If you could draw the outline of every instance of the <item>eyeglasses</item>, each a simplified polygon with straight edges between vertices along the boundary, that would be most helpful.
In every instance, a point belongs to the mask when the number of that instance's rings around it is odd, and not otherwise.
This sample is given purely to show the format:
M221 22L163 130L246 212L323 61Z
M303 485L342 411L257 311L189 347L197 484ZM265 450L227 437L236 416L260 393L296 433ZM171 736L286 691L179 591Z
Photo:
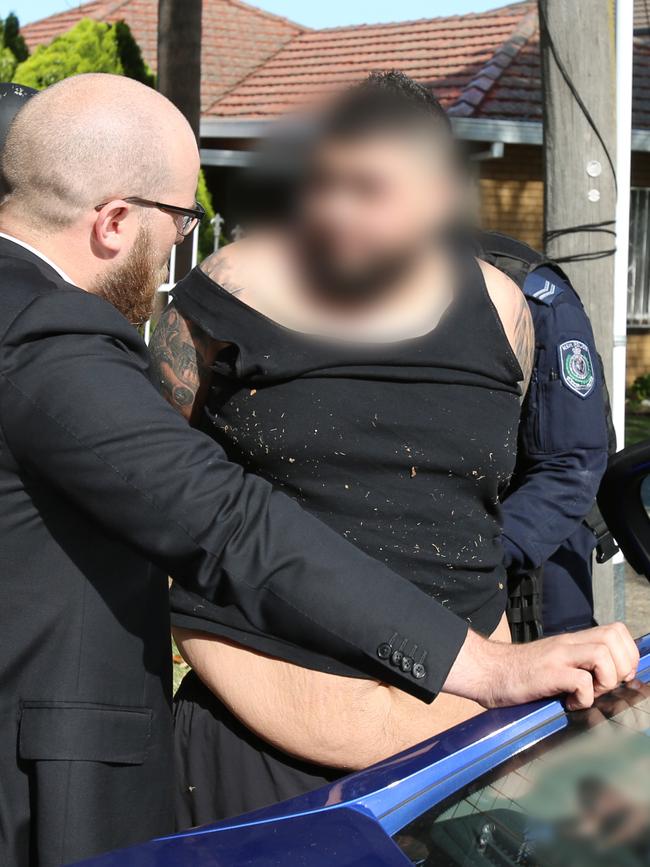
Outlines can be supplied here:
M202 220L205 215L205 209L197 202L194 208L186 208L150 200L134 196L135 197L123 197L122 201L142 207L152 207L169 214L175 218L181 218L176 220L177 232L184 237L189 236ZM95 206L95 211L100 211L108 202Z

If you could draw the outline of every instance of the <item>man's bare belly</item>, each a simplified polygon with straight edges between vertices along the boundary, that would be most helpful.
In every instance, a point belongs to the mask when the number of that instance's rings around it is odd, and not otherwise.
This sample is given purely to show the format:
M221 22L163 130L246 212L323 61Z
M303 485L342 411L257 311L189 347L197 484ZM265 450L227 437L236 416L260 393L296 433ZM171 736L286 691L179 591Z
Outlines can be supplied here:
M179 628L173 632L182 655L212 692L256 735L285 752L311 762L348 769L361 769L438 733L481 712L484 708L471 701L442 693L430 706L394 687L369 680L339 676L303 668L288 662L261 654L222 639L202 633ZM491 638L507 642L511 641L505 614Z

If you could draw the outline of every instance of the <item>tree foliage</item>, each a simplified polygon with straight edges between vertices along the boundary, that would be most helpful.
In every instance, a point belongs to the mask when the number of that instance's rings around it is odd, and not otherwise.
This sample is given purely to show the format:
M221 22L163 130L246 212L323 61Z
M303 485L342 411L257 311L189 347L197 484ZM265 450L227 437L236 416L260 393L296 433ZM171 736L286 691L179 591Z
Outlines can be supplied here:
M126 75L149 85L153 85L153 76L144 62L140 50L127 24L121 21L113 25L84 18L70 30L54 39L49 45L39 46L29 58L18 65L14 78L16 82L38 89L42 89L70 76L83 73L98 72Z
M29 56L29 52L24 39L20 33L19 21L17 17L14 13L10 13L4 21L2 25L4 45L12 52L19 63L25 61Z
M12 81L17 65L29 58L29 52L25 42L19 31L19 21L15 14L11 13L4 20L0 20L0 81Z
M29 56L15 16L10 15L3 24L0 20L0 80L17 82L40 90L70 76L83 73L98 72L124 75L151 86L156 82L146 63L128 25L123 21L110 24L85 18L68 31L56 38L48 45L39 47ZM215 216L211 195L201 171L196 199L206 209L206 216L199 231L199 258L203 259L213 251L214 233L210 220Z
M7 82L12 80L16 67L16 61L14 56L10 49L0 43L0 81Z
M197 193L197 201L202 205L206 212L206 215L201 223L199 231L198 254L199 261L201 261L213 252L214 248L214 229L210 221L215 217L215 211L211 194L207 185L203 171L200 171Z
M127 23L123 21L117 21L114 25L115 38L123 75L153 87L155 83L155 77L143 59L140 47L133 36Z

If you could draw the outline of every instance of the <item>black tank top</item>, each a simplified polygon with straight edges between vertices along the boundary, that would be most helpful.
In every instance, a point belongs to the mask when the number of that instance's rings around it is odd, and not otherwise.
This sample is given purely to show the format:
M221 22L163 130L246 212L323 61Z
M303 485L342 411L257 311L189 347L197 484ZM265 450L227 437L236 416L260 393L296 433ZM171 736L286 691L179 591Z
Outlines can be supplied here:
M251 308L196 269L174 289L177 309L215 339L231 344L214 365L214 378L202 427L223 446L230 458L293 496L302 506L371 556L382 561L486 635L493 631L505 609L506 593L501 542L499 493L507 484L514 464L522 371L508 341L475 258L461 255L455 297L435 329L423 336L387 344L354 345L307 335L283 327ZM221 635L261 651L319 670L353 674L340 664L261 634L234 609L212 605L175 586L172 595L174 623Z

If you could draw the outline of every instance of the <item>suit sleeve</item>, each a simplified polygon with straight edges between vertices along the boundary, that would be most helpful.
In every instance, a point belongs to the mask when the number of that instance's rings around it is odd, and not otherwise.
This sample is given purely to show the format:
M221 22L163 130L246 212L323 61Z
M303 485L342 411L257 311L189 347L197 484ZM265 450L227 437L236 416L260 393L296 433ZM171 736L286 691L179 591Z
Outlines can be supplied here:
M6 443L21 471L46 480L117 538L128 543L188 589L217 604L236 605L257 628L312 650L327 654L375 678L384 680L429 701L441 688L465 638L468 625L405 580L362 553L263 480L230 463L214 440L191 428L161 397L148 379L148 352L136 332L105 302L83 292L61 290L36 299L18 317L4 339L0 370L0 418ZM415 675L393 666L384 649L396 636L426 651L426 663Z
M602 376L590 323L579 301L572 295L570 300L537 307L535 319L537 350L531 385L522 410L517 467L509 494L503 505L504 530L503 537L507 569L521 573L540 567L576 529L592 508L607 462L607 433ZM586 355L594 378L590 391L571 370L571 353Z

